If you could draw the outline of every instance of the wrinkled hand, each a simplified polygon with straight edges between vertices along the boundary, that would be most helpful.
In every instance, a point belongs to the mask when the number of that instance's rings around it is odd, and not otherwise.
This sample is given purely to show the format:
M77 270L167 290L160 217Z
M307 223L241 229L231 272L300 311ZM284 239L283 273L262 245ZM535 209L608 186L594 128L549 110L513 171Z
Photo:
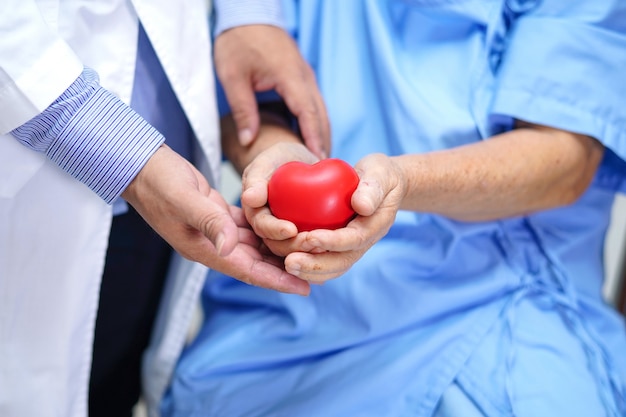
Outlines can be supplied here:
M301 56L293 39L282 29L267 25L247 25L226 30L217 37L214 46L214 57L217 75L222 84L237 127L239 140L245 146L254 140L259 130L260 122L254 93L273 89L282 97L290 111L297 117L304 142L316 156L323 158L330 153L330 129L324 103L318 89L313 71Z
M406 186L402 171L390 158L381 154L370 155L362 159L355 167L361 180L350 202L358 215L344 228L333 230L316 230L298 233L296 227L293 223L275 218L267 206L267 185L272 172L281 164L291 160L299 160L312 163L316 161L295 149L278 148L274 146L261 154L244 172L242 202L247 217L254 230L272 252L284 258L284 264L287 272L313 283L321 283L339 276L348 270L370 247L387 233L393 222L405 193Z
M150 159L122 195L140 214L153 229L158 233L181 255L247 283L284 292L306 295L310 289L308 283L284 272L281 259L268 252L250 228L241 209L229 205L217 191L211 188L205 178L192 165L164 144Z
M297 227L291 222L274 217L267 206L268 196L268 183L274 171L283 164L292 161L300 161L313 164L319 160L300 143L279 142L261 153L247 166L242 175L242 188L241 201L246 217L259 237L280 240L292 238L298 234Z

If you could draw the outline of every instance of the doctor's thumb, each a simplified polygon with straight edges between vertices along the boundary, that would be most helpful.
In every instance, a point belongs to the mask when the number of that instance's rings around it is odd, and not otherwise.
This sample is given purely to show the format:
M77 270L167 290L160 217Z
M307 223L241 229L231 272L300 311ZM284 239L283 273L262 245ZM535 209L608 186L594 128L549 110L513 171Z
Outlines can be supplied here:
M238 228L233 219L228 212L221 208L208 212L200 217L196 223L196 228L207 238L212 242L216 249L218 255L225 256L231 253L235 248L238 242Z

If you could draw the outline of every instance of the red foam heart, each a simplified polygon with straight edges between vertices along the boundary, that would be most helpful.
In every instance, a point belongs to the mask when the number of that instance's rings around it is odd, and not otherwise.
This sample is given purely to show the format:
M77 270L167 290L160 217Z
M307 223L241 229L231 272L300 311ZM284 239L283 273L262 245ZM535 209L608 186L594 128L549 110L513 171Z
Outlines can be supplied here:
M334 158L328 158L312 164L295 161L284 164L275 171L268 184L268 204L273 215L281 219L288 220L294 223L300 231L308 231L316 229L334 229L345 227L355 214L351 206L351 197L359 182L359 178L355 170L347 162Z

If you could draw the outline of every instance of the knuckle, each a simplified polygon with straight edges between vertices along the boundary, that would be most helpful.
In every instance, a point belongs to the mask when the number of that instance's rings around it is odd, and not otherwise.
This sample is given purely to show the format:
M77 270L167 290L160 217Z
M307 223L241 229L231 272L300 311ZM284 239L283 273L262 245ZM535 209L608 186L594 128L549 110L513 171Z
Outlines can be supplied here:
M221 81L228 85L228 83L232 82L240 78L244 75L243 71L236 65L227 65L224 64L217 66L216 70Z
M214 236L221 230L223 222L228 216L226 213L218 212L210 212L207 213L199 219L199 223L200 231L206 236Z
M247 119L250 112L250 108L244 103L234 101L231 105L231 114L235 120L240 122L245 120Z

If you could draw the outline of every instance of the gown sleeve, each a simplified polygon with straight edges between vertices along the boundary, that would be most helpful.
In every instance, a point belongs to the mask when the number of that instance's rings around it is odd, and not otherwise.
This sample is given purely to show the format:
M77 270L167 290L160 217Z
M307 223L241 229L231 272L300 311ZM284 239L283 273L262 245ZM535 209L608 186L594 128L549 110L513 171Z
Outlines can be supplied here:
M614 0L598 0L586 2L564 2L560 0L528 1L507 1L501 24L500 44L504 46L496 69L497 84L491 110L491 115L503 115L591 136L602 142L608 149L606 161L613 169L613 182L617 181L615 169L626 175L626 54L626 2ZM620 187L626 192L625 182L622 177Z

